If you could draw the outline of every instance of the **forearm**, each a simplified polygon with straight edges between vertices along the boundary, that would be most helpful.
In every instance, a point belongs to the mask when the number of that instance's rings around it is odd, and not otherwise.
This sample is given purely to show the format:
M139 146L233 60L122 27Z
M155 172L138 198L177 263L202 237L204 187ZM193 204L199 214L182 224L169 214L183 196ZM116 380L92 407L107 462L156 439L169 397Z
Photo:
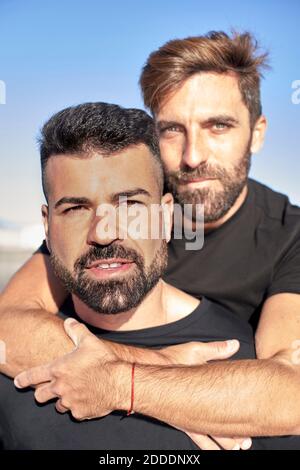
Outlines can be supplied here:
M5 308L0 306L0 341L4 341L6 348L6 359L4 364L0 363L0 372L12 377L24 370L40 365L49 363L56 359L73 350L74 346L70 338L66 335L63 324L63 320L57 316L39 308L27 308L19 309L6 306ZM170 362L158 351L123 345L111 342L107 342L120 360L131 362L138 362L142 364L163 365Z
M300 434L300 407L299 403L300 381L299 373L284 362L271 360L250 360L214 363L190 367L171 366L159 367L136 365L135 374L134 411L161 420L173 426L201 434L229 436L256 436ZM119 409L128 409L130 401L131 379L131 366L127 364L118 364L115 375L118 392Z
M168 357L163 354L158 350L149 349L145 348L128 345L121 344L109 341L101 340L105 343L109 345L117 357L123 362L131 363L135 362L144 365L170 365L171 361Z
M41 309L35 309L31 308L19 310L12 307L6 307L4 310L1 306L0 313L0 340L3 341L6 347L6 356L4 364L0 364L0 372L13 377L23 370L40 365L48 363L61 356L73 350L74 346L71 340L65 333L62 320L58 316Z

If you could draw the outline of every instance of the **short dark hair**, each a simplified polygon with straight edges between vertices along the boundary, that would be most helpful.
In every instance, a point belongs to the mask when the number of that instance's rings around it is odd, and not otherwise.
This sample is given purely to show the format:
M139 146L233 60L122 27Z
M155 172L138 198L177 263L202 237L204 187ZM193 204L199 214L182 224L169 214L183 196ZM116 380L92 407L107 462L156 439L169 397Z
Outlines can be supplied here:
M259 46L253 35L248 32L240 33L233 31L231 36L222 31L211 31L205 35L172 40L164 44L157 50L151 53L142 71L140 82L145 106L150 109L152 113L156 114L167 98L181 86L183 82L195 74L202 72L231 73L236 75L243 100L249 111L251 127L262 113L260 94L260 79L262 75L261 70L268 67L268 52L259 53Z
M100 102L86 103L66 108L52 116L43 126L39 140L42 175L42 183L45 196L47 197L47 191L45 179L45 170L50 157L61 154L78 154L84 156L92 151L98 150L105 155L115 154L133 145L144 144L148 147L156 161L160 174L158 180L162 191L163 185L163 169L160 157L158 139L153 119L143 110L131 108L124 108L117 105Z

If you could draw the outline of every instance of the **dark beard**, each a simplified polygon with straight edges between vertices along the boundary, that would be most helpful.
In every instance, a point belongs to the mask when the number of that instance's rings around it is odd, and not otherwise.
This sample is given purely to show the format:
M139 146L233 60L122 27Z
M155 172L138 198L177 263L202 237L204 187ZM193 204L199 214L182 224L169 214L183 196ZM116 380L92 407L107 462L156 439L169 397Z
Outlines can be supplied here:
M89 307L96 312L104 314L115 314L127 311L138 306L146 296L158 282L166 268L167 264L167 243L163 240L160 248L157 252L149 268L145 269L143 257L134 250L118 245L111 245L107 247L94 246L89 252L77 259L74 265L74 273L70 272L52 252L50 257L53 268L56 275L62 282L67 290L77 296ZM95 280L88 277L85 271L86 266L95 261L101 259L118 258L125 258L135 262L136 265L133 273L121 280Z
M226 170L220 166L211 166L205 163L201 164L195 169L186 168L177 172L169 173L166 170L166 181L169 191L173 194L175 201L183 207L186 204L191 204L195 207L196 203L204 205L204 223L214 222L222 218L234 204L246 185L251 163L250 140L246 150L242 158L234 168L230 170ZM184 191L179 193L178 188L179 181L192 178L217 178L222 185L222 189L218 191L207 187ZM193 220L196 216L196 211L193 211Z

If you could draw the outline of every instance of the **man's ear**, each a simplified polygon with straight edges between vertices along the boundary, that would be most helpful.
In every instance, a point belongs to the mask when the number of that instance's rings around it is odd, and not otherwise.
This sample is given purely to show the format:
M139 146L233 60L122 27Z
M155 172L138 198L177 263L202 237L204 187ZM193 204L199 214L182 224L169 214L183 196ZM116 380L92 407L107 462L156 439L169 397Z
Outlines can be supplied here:
M170 241L171 237L173 221L174 205L174 199L171 193L167 193L162 196L161 201L161 205L163 208L163 213L164 233L164 237L168 243Z
M252 135L251 148L250 147L251 153L256 153L262 148L264 141L265 134L267 126L267 120L265 116L261 115L257 120L254 126Z
M41 209L43 222L45 234L46 242L47 247L50 252L49 243L49 209L47 205L43 204Z

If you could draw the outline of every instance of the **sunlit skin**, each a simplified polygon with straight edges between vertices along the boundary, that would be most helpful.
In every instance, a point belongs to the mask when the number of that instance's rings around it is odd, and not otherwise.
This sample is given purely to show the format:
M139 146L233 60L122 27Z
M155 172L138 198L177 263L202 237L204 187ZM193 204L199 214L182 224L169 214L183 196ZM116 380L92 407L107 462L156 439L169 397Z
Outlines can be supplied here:
M49 189L48 196L48 206L42 206L47 243L50 248L69 271L74 272L74 262L94 245L107 246L111 244L121 244L126 248L132 248L144 258L145 267L149 266L161 244L161 240L151 239L122 239L117 231L116 238L100 238L96 228L100 219L96 212L100 204L112 204L117 207L119 203L119 195L127 195L127 205L136 204L148 207L152 204L165 203L169 209L169 217L172 218L172 196L166 193L162 198L157 181L157 174L153 169L153 158L146 146L140 145L123 150L118 154L105 157L99 153L87 158L77 158L71 155L60 155L49 159L46 170L46 177ZM106 329L115 330L139 329L162 324L174 321L177 317L191 312L199 302L161 281L157 285L137 308L130 311L108 315L94 312L77 297L73 296L76 310L80 317L90 324ZM125 278L134 267L134 263L125 268L98 273L93 269L87 269L86 273L94 279L106 277ZM175 298L178 305L178 295L183 299L188 300L188 310L184 304L177 306L170 299L177 291Z
M251 153L255 153L262 147L266 126L266 120L263 115L255 123L251 137L250 116L248 109L242 100L242 96L238 86L237 78L232 74L220 74L208 72L204 72L194 75L185 81L179 89L169 95L162 104L155 117L160 137L160 145L161 155L167 172L179 171L183 167L194 169L204 162L210 165L221 165L228 170L238 163L244 153L251 138L250 146ZM235 203L221 219L205 224L205 230L214 229L221 225L235 213L245 200L247 193L247 185L245 185ZM217 192L220 188L220 182L216 179L208 179L189 182L185 182L178 185L178 192L204 187L214 188Z

